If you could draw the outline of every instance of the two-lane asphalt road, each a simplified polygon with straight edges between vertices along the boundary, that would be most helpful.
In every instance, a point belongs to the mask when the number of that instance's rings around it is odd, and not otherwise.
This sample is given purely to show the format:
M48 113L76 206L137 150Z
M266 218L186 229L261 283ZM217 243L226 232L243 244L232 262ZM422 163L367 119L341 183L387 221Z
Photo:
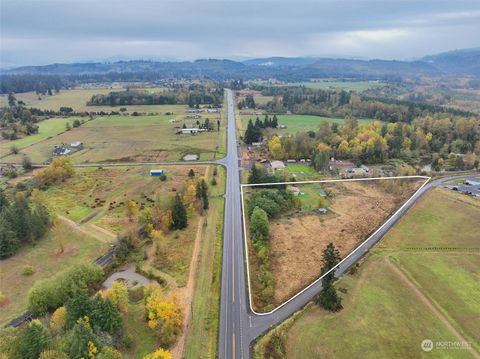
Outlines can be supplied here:
M244 247L240 187L239 159L238 154L236 126L232 91L226 89L228 122L227 135L227 156L217 162L225 166L227 170L222 271L222 278L218 356L222 359L250 358L250 344L260 335L271 327L281 322L306 305L321 289L321 280L316 281L306 289L270 313L264 314L256 314L251 311L247 292L245 256L247 251ZM452 176L427 183L394 214L383 226L356 249L353 253L343 260L336 270L336 277L343 275L349 268L360 260L388 231L427 190L459 176Z
M233 96L231 90L226 90L227 100L228 125L227 132L227 156L219 162L226 166L227 172L223 250L222 277L220 316L219 343L218 353L220 358L249 358L248 322L249 318L247 309L248 305L246 291L242 224L242 217L240 191L239 163L234 112Z

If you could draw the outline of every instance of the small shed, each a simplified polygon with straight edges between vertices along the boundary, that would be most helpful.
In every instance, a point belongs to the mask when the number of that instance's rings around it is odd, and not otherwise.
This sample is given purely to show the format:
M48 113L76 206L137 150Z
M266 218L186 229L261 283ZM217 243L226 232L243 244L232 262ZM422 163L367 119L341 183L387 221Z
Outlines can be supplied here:
M327 213L327 209L323 207L317 209L318 213L322 214L326 214Z
M162 169L156 169L154 170L150 170L150 175L154 177L159 177L163 175L164 175L164 170Z
M281 161L272 161L271 164L272 170L275 172L279 170L284 170L285 168L285 164Z

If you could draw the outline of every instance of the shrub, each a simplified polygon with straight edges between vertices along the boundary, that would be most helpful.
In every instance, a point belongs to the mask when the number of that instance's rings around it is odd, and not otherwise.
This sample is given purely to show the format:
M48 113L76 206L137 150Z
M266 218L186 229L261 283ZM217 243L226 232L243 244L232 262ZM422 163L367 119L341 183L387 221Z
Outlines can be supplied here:
M4 293L0 291L0 306L1 306L6 303L8 298L7 297Z
M172 354L168 351L161 348L154 352L147 355L142 358L145 359L173 359L173 358Z
M28 298L29 308L35 315L43 315L50 311L55 309L65 304L79 286L85 286L88 288L93 288L97 286L103 277L103 272L102 268L94 264L81 264L75 266L48 279L40 280L36 282L29 292Z
M22 271L22 275L25 276L29 276L33 274L34 273L34 269L33 266L29 265L27 265L23 267Z
M39 359L68 359L68 356L64 353L60 351L54 350L46 350L41 353Z
M64 329L66 325L67 321L67 317L66 308L62 306L62 307L57 308L53 314L50 320L50 325L51 329L55 332L58 332Z
M14 144L12 145L11 145L10 149L10 153L13 154L18 154L19 152L19 151L18 147Z

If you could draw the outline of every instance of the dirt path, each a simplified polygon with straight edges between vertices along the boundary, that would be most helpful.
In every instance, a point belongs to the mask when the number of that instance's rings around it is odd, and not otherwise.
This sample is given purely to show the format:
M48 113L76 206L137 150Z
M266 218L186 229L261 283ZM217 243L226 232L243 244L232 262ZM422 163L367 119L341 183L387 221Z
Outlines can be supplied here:
M177 340L171 351L173 358L179 359L182 358L184 348L186 339L190 325L190 319L192 312L193 290L194 292L195 276L200 252L203 226L205 221L205 217L200 217L197 227L192 255L189 268L189 274L186 286L177 291L178 296L184 305L184 319L182 332L177 339ZM207 180L208 178L209 166L207 166L204 176Z
M389 266L400 278L415 294L423 304L424 303L431 311L450 331L453 334L461 341L465 342L469 342L462 335L447 319L437 308L433 302L423 294L419 288L408 278L406 274L401 271L391 260L386 260ZM472 346L470 351L472 355L476 358L480 359L480 355Z
M85 234L95 238L100 241L104 243L111 243L113 239L117 237L115 234L97 226L91 225L92 224L86 225L80 225L72 220L66 217L59 215L57 218L68 225L76 229Z

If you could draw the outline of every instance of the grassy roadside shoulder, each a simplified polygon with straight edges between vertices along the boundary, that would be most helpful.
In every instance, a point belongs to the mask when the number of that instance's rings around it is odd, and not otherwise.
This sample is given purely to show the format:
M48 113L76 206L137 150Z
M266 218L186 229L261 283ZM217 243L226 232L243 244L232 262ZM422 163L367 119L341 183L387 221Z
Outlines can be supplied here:
M209 215L203 228L201 249L198 261L198 267L196 275L191 319L189 326L183 358L217 358L217 342L219 322L219 315L221 280L222 253L223 243L223 229L225 200L221 196L225 191L225 170L222 166L218 166L217 187L210 186L213 197L210 201Z

